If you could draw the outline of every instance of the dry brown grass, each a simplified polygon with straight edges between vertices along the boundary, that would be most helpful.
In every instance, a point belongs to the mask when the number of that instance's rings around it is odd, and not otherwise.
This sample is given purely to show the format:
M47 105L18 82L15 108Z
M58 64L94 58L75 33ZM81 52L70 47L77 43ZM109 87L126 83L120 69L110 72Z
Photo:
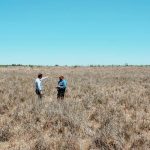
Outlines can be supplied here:
M39 68L10 67L6 68L0 68L0 96L1 100L0 109L0 129L0 149L5 150L101 150L128 150L132 149L139 150L146 150L150 149L150 71L150 67L98 67L79 67L75 68L63 67ZM45 97L40 103L38 100L34 92L34 80L39 72L43 72L45 75L49 74L49 79L45 84ZM69 88L64 101L57 101L55 88L57 81L57 77L60 75L64 75L67 79L69 84Z

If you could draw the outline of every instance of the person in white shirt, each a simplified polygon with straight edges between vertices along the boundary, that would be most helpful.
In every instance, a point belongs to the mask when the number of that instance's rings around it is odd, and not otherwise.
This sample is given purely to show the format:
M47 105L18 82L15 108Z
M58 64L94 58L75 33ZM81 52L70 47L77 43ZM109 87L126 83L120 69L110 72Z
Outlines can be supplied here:
M44 76L40 73L39 72L38 77L35 81L35 88L36 90L35 91L39 98L41 99L43 96L43 87L42 82L49 77L42 77Z

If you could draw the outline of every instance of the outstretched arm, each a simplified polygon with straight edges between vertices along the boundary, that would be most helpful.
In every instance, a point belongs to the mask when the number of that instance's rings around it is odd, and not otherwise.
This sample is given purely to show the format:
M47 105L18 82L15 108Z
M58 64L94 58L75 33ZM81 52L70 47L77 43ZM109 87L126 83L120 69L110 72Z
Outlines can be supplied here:
M47 75L46 77L42 77L41 81L42 80L43 81L49 78L48 77Z

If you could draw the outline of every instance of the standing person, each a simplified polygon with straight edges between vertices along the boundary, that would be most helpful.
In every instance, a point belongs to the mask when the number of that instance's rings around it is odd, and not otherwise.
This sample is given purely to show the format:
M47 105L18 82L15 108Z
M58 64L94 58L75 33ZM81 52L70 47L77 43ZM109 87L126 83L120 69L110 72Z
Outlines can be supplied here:
M35 88L36 90L35 91L38 96L39 99L42 99L43 95L43 87L42 82L49 77L42 77L44 76L40 73L39 72L38 77L35 81Z
M64 78L64 76L60 76L59 79L57 89L58 93L57 94L57 99L62 99L63 101L65 93L67 86L67 82Z

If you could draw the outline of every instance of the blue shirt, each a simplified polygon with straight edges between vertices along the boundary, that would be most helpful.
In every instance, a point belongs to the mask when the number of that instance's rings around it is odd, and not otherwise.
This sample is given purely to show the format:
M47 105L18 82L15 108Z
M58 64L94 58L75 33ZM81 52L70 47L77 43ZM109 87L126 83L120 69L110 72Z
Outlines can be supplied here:
M58 82L58 86L62 89L68 88L67 87L67 81L65 80L59 80Z

